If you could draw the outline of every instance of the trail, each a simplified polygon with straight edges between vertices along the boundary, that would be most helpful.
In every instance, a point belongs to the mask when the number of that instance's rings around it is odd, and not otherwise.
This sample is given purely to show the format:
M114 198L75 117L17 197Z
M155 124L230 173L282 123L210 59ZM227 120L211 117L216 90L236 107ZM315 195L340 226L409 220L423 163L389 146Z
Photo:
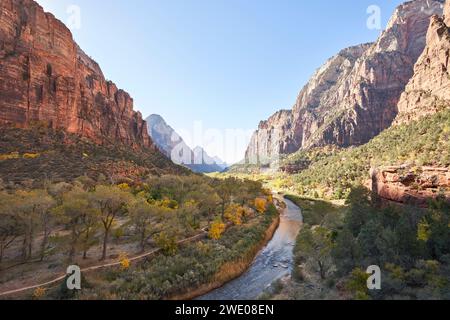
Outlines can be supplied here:
M40 288L44 288L58 283L66 279L66 273L52 280L34 285L29 286L3 292L0 293L0 297L16 294ZM120 262L106 263L80 269L83 274L84 273L95 271L100 269L120 266L122 262L118 261ZM129 259L130 262L135 262L156 254L160 252L163 249L155 249ZM189 242L202 239L208 235L205 229L200 234L178 241L177 244L180 245Z

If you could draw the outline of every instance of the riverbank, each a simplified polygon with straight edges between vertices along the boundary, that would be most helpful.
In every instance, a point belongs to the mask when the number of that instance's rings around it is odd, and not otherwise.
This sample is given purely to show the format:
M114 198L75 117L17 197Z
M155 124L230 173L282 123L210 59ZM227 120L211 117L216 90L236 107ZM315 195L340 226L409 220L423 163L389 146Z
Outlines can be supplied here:
M257 299L264 294L268 287L278 280L290 274L293 263L293 248L297 235L301 228L303 219L300 208L290 201L285 198L284 203L286 207L280 217L280 223L272 238L262 250L257 255L250 266L241 276L210 292L200 297L199 300L214 300L218 301L227 300L252 300Z
M239 277L248 270L257 255L272 239L280 224L280 217L281 213L278 209L278 214L275 218L272 223L266 231L263 239L255 246L248 251L241 259L234 261L225 263L217 273L213 276L213 280L209 283L202 285L191 291L168 298L167 300L191 300L197 298L223 286L227 283Z

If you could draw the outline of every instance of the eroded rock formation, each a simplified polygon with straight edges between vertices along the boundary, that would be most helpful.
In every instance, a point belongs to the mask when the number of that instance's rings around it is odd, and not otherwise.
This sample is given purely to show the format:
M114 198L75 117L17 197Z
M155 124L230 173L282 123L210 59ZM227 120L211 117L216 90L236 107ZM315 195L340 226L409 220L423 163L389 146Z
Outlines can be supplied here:
M370 170L372 179L371 184L372 191L378 194L381 198L401 203L413 205L417 205L426 207L430 199L434 199L439 196L443 196L450 201L450 170L447 168L427 167L413 168L406 166L393 166L374 169Z
M69 29L51 14L46 12L33 0L1 0L0 5L0 123L13 125L19 127L27 127L36 122L43 123L54 128L60 128L92 139L100 143L108 141L119 142L132 146L153 146L140 112L133 111L133 100L127 92L118 89L114 83L106 80L98 64L85 54L76 44Z
M397 105L407 83L413 75L413 67L425 48L426 36L430 18L434 14L442 14L442 0L416 0L405 3L397 8L386 29L375 43L362 45L345 49L319 69L300 93L292 111L279 113L262 123L253 137L246 153L246 161L253 163L261 159L275 159L281 154L291 153L300 149L332 144L344 147L363 144L391 125L398 113Z
M397 124L408 122L419 118L426 115L438 112L446 108L450 108L450 72L449 68L450 52L450 0L445 3L445 17L433 16L428 30L426 46L425 50L416 63L414 70L414 75L409 82L398 104L399 114L396 120Z

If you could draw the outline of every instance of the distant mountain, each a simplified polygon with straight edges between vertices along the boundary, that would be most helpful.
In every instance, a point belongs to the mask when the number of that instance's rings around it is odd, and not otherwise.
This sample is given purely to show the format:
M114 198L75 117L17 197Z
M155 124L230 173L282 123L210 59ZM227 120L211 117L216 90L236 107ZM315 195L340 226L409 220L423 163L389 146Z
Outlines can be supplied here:
M180 135L170 126L166 122L160 115L153 114L146 119L148 127L149 134L154 142L161 152L171 159L174 163L182 165L198 173L203 173L220 172L224 170L229 166L218 157L210 157L203 148L197 147L192 150L184 141Z

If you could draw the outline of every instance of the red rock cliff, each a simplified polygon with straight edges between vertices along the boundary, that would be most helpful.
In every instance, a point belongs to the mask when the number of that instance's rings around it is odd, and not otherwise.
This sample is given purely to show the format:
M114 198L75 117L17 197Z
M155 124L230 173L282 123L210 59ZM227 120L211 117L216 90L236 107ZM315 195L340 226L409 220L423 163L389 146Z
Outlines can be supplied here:
M283 113L284 122L277 115L262 124L255 133L247 150L246 160L255 164L255 159L277 159L280 154L289 154L301 149L327 145L336 145L344 147L363 144L367 142L392 124L398 112L397 105L400 97L413 74L414 65L425 48L426 36L430 18L434 14L442 14L442 0L416 0L406 2L397 8L386 28L375 43L357 46L346 49L326 62L313 76L300 93L290 115Z
M426 47L416 64L414 70L414 75L410 80L399 102L398 106L399 114L396 120L396 124L406 123L410 121L416 120L425 115L436 113L442 110L450 107L450 72L449 68L450 50L450 0L446 1L444 9L444 18L437 16L433 16L428 29Z
M133 111L133 100L128 93L117 88L114 83L106 80L98 64L86 55L75 43L71 33L66 26L32 0L0 0L0 123L22 127L26 127L35 122L43 122L54 128L60 128L92 139L98 142L115 141L136 147L152 145L145 122L139 112Z
M373 168L371 171L371 189L381 197L385 199L401 203L426 207L429 200L441 196L445 197L450 202L450 170L447 168L427 167L413 168L404 165L402 166L395 166L379 168Z

